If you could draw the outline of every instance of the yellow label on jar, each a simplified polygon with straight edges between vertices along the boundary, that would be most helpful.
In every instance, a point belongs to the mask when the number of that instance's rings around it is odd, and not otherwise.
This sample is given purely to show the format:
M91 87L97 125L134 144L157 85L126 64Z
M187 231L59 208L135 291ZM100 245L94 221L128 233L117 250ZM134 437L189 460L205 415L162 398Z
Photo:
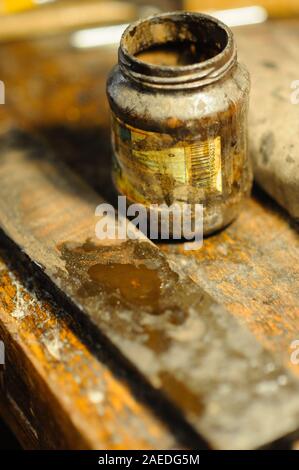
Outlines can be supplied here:
M139 130L122 122L113 115L113 131L112 136L116 160L124 176L131 187L142 185L142 182L151 184L151 190L155 184L155 176L157 181L172 182L172 185L200 188L208 192L222 192L221 147L221 136L204 141L196 140L191 142L179 140L168 134Z

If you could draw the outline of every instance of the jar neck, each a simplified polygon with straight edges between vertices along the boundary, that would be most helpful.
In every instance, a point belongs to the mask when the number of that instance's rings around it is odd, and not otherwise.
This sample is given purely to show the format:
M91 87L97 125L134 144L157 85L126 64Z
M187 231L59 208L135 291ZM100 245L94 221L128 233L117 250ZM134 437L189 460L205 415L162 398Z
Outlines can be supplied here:
M119 49L119 64L124 76L150 88L175 90L202 87L216 82L225 76L237 62L237 51L233 35L230 29L220 21L207 15L196 13L177 12L158 15L134 23L127 28L122 37ZM172 53L166 52L166 65L161 57L161 51L170 46ZM146 60L143 59L149 51L151 58ZM177 63L168 65L170 59Z

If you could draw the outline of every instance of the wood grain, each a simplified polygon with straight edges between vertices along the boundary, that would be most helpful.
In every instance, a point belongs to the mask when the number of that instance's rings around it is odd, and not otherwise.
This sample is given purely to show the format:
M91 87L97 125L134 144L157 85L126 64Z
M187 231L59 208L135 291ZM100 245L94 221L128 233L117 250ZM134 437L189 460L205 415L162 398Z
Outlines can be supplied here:
M298 424L296 370L290 367L287 351L290 339L296 334L297 315L296 270L297 250L296 233L287 220L274 209L269 209L267 200L257 199L250 202L239 220L225 231L206 240L203 252L186 256L178 247L167 247L168 256L178 267L171 265L166 269L177 270L182 279L183 290L193 293L196 305L202 292L197 284L204 285L216 302L204 294L207 304L197 310L196 328L186 328L190 332L209 332L203 354L199 352L202 339L182 339L182 328L171 326L159 317L141 316L150 319L151 334L142 336L140 308L135 310L134 321L129 320L132 312L116 325L93 311L94 320L101 330L147 378L153 388L162 391L181 411L181 425L187 421L215 447L257 447L296 428ZM104 87L107 70L115 60L115 51L103 50L99 61L99 50L80 53L69 48L65 38L3 46L0 51L2 76L7 86L7 106L1 109L2 153L1 221L6 230L33 258L44 266L48 274L57 283L57 268L64 270L70 261L69 251L81 247L94 230L94 207L101 199L56 161L63 160L106 198L113 199L109 184L109 124ZM158 379L151 365L157 363L161 373L161 356L165 347L178 348L181 340L183 346L173 355L166 354L164 375ZM110 261L132 260L132 252L127 248L121 255L112 249ZM164 269L168 261L148 246L149 259L157 258ZM124 338L137 329L138 336L130 339L132 350ZM33 135L39 135L43 143L32 148ZM144 346L151 351L149 363L144 362ZM101 253L96 255L98 265L109 259ZM66 278L60 278L62 290L71 276L69 272ZM180 388L182 381L187 386L187 404L183 399L186 389ZM295 282L289 277L287 267L290 263ZM221 304L218 317L213 310L217 303ZM222 322L221 334L215 320L220 317ZM81 307L90 312L86 297ZM77 294L73 287L68 293L73 299ZM82 274L82 265L77 274L76 283ZM177 362L171 365L170 358L175 356ZM247 333L248 326L257 339ZM114 312L114 320L123 311ZM243 325L233 319L232 312ZM192 275L193 284L186 275ZM249 367L258 372L249 373ZM47 159L50 152L54 159Z
M20 271L12 271L1 257L0 272L0 337L6 345L6 366L2 376L0 409L25 448L44 449L150 449L177 447L175 439L162 423L143 405L137 401L124 381L114 376L105 362L98 359L74 331L73 326L74 321L68 313L37 285L34 274L26 269L20 278Z
M77 308L77 320L83 318L99 329L102 336L111 342L128 362L128 370L136 369L145 377L153 392L159 392L178 408L186 421L214 448L229 448L233 440L235 448L252 448L266 443L296 429L298 425L299 404L298 400L299 382L282 367L279 360L271 356L221 305L216 303L180 269L160 254L159 250L140 233L135 241L100 240L95 237L95 208L103 200L77 177L39 146L25 149L15 149L13 142L3 143L0 162L0 217L3 230L44 272ZM275 427L269 427L269 421L277 423Z
M248 202L238 220L224 231L206 239L203 248L196 252L187 252L176 246L163 246L163 250L172 255L175 261L182 264L192 278L208 291L216 299L245 324L246 324L258 339L296 375L299 375L299 366L291 362L292 342L299 339L299 294L298 290L299 276L298 262L299 258L299 239L297 227L281 209L261 192L256 190L255 197Z

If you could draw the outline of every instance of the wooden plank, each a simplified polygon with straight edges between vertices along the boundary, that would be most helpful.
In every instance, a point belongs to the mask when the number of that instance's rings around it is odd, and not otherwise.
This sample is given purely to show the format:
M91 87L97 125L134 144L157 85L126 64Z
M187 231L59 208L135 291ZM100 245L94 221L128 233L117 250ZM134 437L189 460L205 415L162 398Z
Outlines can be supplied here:
M2 133L14 127L33 128L45 137L55 149L58 158L66 161L91 184L108 197L110 193L107 177L109 173L108 142L108 130L109 123L106 104L103 100L106 71L115 60L115 55L109 51L103 50L99 61L99 50L87 51L83 54L69 49L66 44L57 40L52 42L28 43L4 46L0 51L2 76L9 91L7 95L7 106L0 108L1 128ZM246 395L250 409L248 414L249 418L255 418L251 408L256 406L255 411L259 416L242 427L244 422L239 422L240 407L237 402L233 403L233 396L228 404L226 398L218 410L213 396L207 398L207 403L205 397L220 390L227 392L226 381L226 373L230 370L236 370L227 358L226 343L221 333L217 350L220 361L219 368L210 372L219 382L211 381L207 387L201 384L200 396L209 413L214 410L214 427L222 427L222 431L229 429L227 416L231 417L230 423L234 428L234 432L225 434L224 441L219 441L217 432L208 432L204 429L206 413L197 422L198 427L215 446L231 446L235 444L234 437L242 426L241 439L247 438L247 446L259 445L280 435L296 426L296 411L291 411L292 406L297 406L294 392L290 392L290 387L284 388L286 370L277 368L275 360L273 369L273 354L280 363L281 344L287 344L296 326L297 314L287 317L286 323L281 327L279 339L273 336L274 329L268 328L267 323L268 316L250 315L255 301L250 302L250 309L246 309L247 296L241 303L238 316L249 320L253 331L260 331L258 338L263 347L271 347L273 352L268 356L261 387L256 388L260 391L266 390L266 396L262 402L257 398L256 389L254 395ZM244 253L245 260L248 252L253 261L258 262L265 238L258 237L258 230L263 229L263 216L267 214L267 227L278 234L282 226L277 221L275 212L264 213L263 205L259 202L249 204L251 222L247 221L244 230L249 230L256 217L259 221L254 232L254 243L249 247L244 242L244 235L239 242L237 231L232 237L231 255ZM226 279L219 279L213 285L207 282L211 293L229 308L233 305L236 312L238 302L237 293L241 296L241 291L233 283L235 278L231 276ZM278 381L282 391L283 406L290 406L289 410L285 413L279 402L270 392L275 386L276 372L281 377ZM14 142L13 153L16 148L25 149L30 139L23 135L18 140L16 132L10 139ZM206 259L209 270L216 277L220 266L208 260L209 253L205 252L202 262ZM281 304L285 309L284 292L275 290L279 295L272 319ZM288 231L286 249L291 260L293 234ZM197 354L195 364L198 368L198 357L208 370L206 359ZM287 372L287 381L292 389L293 379ZM241 386L248 390L248 383L239 378ZM268 412L274 421L267 422ZM287 331L291 332L289 338L283 338ZM22 168L28 171L27 165L24 160ZM257 303L260 308L263 303L261 297ZM239 344L243 341L247 344L241 333ZM283 309L279 318L284 321ZM287 225L283 225L283 231L289 230ZM187 367L192 369L194 365L192 361ZM196 373L198 369L190 371L191 376ZM188 266L190 255L185 269L190 272ZM22 164L22 152L18 157ZM225 291L225 299L221 295L221 291ZM233 326L233 338L237 334ZM260 419L266 428L260 427ZM165 325L159 329L164 333ZM193 271L194 281L198 280ZM224 324L228 317L224 314ZM287 367L286 358L286 354L283 359ZM207 323L209 332L211 323ZM267 273L271 268L268 263ZM207 419L209 427L212 422ZM259 407L264 408L257 413ZM296 297L292 294L293 302ZM290 420L285 424L288 416ZM277 256L276 263L280 262ZM252 285L251 292L255 291ZM197 264L194 270L199 268Z
M42 146L28 150L16 150L10 141L8 148L3 145L0 161L0 216L2 228L70 299L76 305L78 313L85 314L100 331L147 380L153 390L159 390L180 409L186 420L216 448L229 448L233 441L235 448L251 448L265 443L295 429L298 425L299 403L298 399L299 383L220 305L216 303L183 272L172 266L153 244L143 238L135 241L99 241L94 235L96 219L93 212L102 200L67 169L42 151ZM266 373L270 363L272 371Z
M163 250L173 257L176 263L181 263L190 276L239 319L246 324L258 339L297 376L299 372L299 365L291 362L292 342L298 340L299 298L298 284L299 280L299 245L298 228L276 203L256 189L255 197L249 200L239 218L224 231L206 239L202 249L195 252L186 252L179 246L163 246Z
M298 66L299 58L299 27L298 20L274 23L267 23L260 28L251 28L247 31L239 30L237 36L241 59L247 63L252 78L251 109L249 123L249 146L253 162L255 181L284 208L288 211L292 218L299 220L299 144L298 140L299 124ZM248 44L254 44L255 54L246 53Z
M134 4L129 2L89 0L84 2L74 0L73 2L59 4L47 5L42 8L34 9L15 14L0 16L0 41L13 41L25 38L32 38L47 35L54 35L58 33L91 27L98 27L102 25L124 23L134 20L138 14L138 10Z
M178 426L172 422L172 428L177 438L142 404L144 397L134 398L133 391L119 378L110 372L110 367L94 356L72 330L69 323L57 318L57 311L63 311L62 306L50 308L47 301L38 305L37 312L58 326L64 336L69 355L59 367L44 347L28 347L27 341L34 344L40 336L38 317L28 324L11 317L10 313L16 300L14 285L9 281L12 275L6 266L5 283L2 277L2 293L5 300L1 305L1 319L6 318L1 324L1 336L14 337L14 342L8 341L6 345L9 356L13 355L11 370L15 370L15 364L23 363L23 369L18 368L14 376L23 371L30 382L31 371L38 367L38 371L34 376L36 382L30 389L31 401L38 404L35 414L36 424L26 417L28 410L27 401L19 393L16 408L15 387L12 382L9 392L5 386L5 395L1 394L1 412L26 448L62 447L115 448L165 448L187 446L192 444L192 435L183 436ZM5 133L10 129L31 125L33 120L35 124L53 126L53 131L59 130L59 120L75 126L79 119L86 130L83 134L90 143L93 135L102 135L101 129L94 128L89 116L97 115L101 124L107 119L107 113L98 113L98 101L104 94L106 68L112 66L116 56L109 50L103 50L100 61L94 61L96 54L78 54L79 65L75 58L77 53L68 49L63 39L49 41L9 44L0 48L1 62L1 74L6 86L6 105L0 107L1 133ZM83 386L77 383L82 375L84 382L108 384L105 397L107 410L102 416L97 411L98 405L91 403ZM40 395L36 392L42 387L46 395L50 376L51 392L55 391L55 399L42 403L42 414L40 410ZM32 305L31 294L35 300L36 293L27 291L25 286L13 276L14 283L19 282L18 293L25 292L25 299ZM58 420L69 421L68 414L76 409L81 424L71 422L63 429ZM68 135L58 137L59 145L68 157ZM16 133L19 147L26 147L29 139L21 133ZM99 172L91 171L88 163L84 169L98 181ZM52 417L57 426L48 427L44 415ZM82 353L82 360L71 360L78 350ZM27 316L27 304L24 300L22 307ZM94 73L98 80L91 84L90 80ZM75 380L70 372L74 369L77 375ZM79 138L81 145L85 146L84 138ZM52 88L52 99L47 91ZM62 416L55 417L58 409ZM19 331L27 327L24 335ZM37 434L36 427L44 431ZM10 396L9 401L5 396L8 392ZM9 353L11 344L14 352ZM12 255L13 264L16 256ZM71 150L70 157L75 154ZM67 378L68 384L63 383Z
M91 352L87 345L74 330L74 321L70 314L54 301L53 297L42 289L35 274L26 267L13 272L1 256L0 265L0 337L6 348L6 364L2 376L0 399L0 410L17 436L23 447L38 449L161 449L179 446L173 436L167 429L142 403L137 401L124 381L113 374L103 358L99 360L98 356L103 355L100 350L98 355Z
M183 5L184 9L194 11L214 10L231 9L237 8L248 7L255 5L249 0L183 0ZM287 17L298 16L299 12L299 6L297 0L285 0L283 3L279 0L259 0L256 5L264 7L268 11L269 16L274 17Z

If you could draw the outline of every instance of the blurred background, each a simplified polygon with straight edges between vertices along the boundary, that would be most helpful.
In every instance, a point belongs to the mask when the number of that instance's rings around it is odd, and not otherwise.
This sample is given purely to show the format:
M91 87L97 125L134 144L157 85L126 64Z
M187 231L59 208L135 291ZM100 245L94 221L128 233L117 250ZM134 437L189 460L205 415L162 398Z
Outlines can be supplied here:
M1 21L0 40L14 40L21 38L54 34L58 32L69 31L92 26L122 25L137 18L162 11L173 10L179 10L206 11L222 18L233 25L256 23L263 21L267 18L279 18L299 15L299 2L295 0L258 0L254 1L246 0L136 0L132 1L122 0L117 1L109 0L0 0ZM98 31L90 31L76 39L76 44L81 46L95 44L98 38L98 45L118 40L120 28L115 28L109 38L108 30Z
M107 114L95 115L95 97L102 102L103 111L107 111L104 95L105 83L108 72L117 59L117 48L121 35L127 24L137 19L164 11L181 9L208 12L233 27L259 24L283 18L293 18L299 15L299 0L136 0L132 1L120 0L0 0L0 78L6 86L5 102L9 107L9 115L5 107L0 108L1 129L0 134L10 129L13 123L23 127L53 123L66 123L85 126L95 123L105 125ZM89 79L91 74L98 74L98 81ZM7 87L14 91L9 93ZM86 82L87 73L89 77Z

